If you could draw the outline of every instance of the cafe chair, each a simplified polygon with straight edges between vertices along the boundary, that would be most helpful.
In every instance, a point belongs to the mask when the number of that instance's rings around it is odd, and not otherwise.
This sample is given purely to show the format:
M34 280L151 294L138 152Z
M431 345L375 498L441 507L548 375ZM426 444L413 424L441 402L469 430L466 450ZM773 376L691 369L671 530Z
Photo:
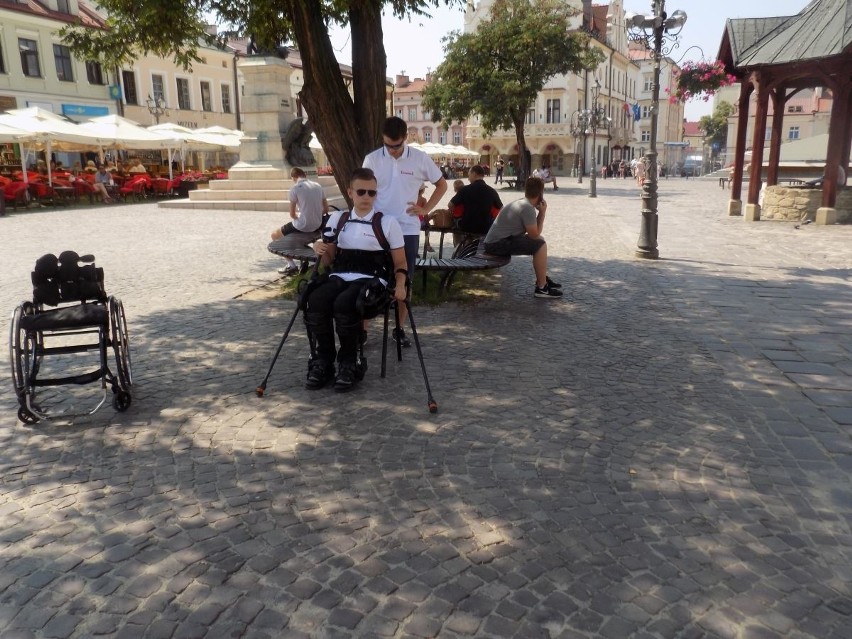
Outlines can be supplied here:
M132 378L128 331L122 301L105 293L103 269L95 266L93 255L79 256L75 251L65 251L59 255L47 254L37 260L31 276L33 287L32 301L24 301L14 310L10 327L10 353L14 391L19 405L18 418L27 425L57 416L74 417L93 414L106 402L110 389L114 408L122 413L130 407ZM99 403L87 412L77 413L66 408L59 410L64 404L60 393L43 390L49 387L68 385L83 385L98 382L103 392ZM87 368L75 373L75 365ZM110 367L111 356L115 363L114 369ZM90 360L98 362L94 369ZM49 408L45 402L56 404Z
M19 207L26 208L31 200L28 183L23 182L11 182L3 186L3 196L6 206L12 206L15 210Z

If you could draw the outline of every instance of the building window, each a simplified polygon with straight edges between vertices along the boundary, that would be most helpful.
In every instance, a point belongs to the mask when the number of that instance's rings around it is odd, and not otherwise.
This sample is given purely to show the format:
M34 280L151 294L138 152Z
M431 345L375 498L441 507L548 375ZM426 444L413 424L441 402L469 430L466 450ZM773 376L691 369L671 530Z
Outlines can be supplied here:
M402 108L398 108L396 111L396 117L399 117L401 120L403 117L403 112Z
M154 74L152 77L152 97L156 102L166 104L164 82L164 77L159 74Z
M424 143L425 142L431 142L432 140L432 133L431 129L424 129L423 134Z
M88 61L85 63L88 82L93 85L104 85L106 84L101 64L96 61Z
M61 13L67 14L71 14L69 0L57 0L57 11Z
M71 82L74 80L70 49L66 46L62 45L54 44L53 49L58 79L61 81L67 81Z
M651 91L653 87L653 76L649 75L645 75L644 78L644 89L642 89L646 92Z
M445 130L441 130L440 132L439 139L439 143L443 145L447 143L447 131Z
M210 83L205 81L201 81L200 85L202 104L202 110L206 112L212 112L212 101L211 88Z
M549 124L561 123L561 114L560 99L547 99L547 118L546 122Z
M5 62L3 55L3 50L1 44L0 45L0 73L4 74L6 73Z
M641 136L640 141L643 142L649 142L650 140L650 131L648 130L644 130L644 128L641 132Z
M188 79L178 78L176 81L177 86L178 108L182 110L191 110L189 83Z
M122 82L124 90L125 103L129 105L139 105L137 90L135 80L135 72L131 71L122 71Z
M788 131L788 140L795 140L799 139L800 133L799 126L791 126Z
M431 115L430 112L424 109L422 113L422 119L426 121L430 120Z
M460 130L454 130L453 133L453 144L460 145L461 143L461 134Z
M646 119L650 117L651 113L651 107L648 105L642 105L641 110L641 115L642 119Z
M535 108L530 108L527 113L526 122L526 124L535 124L536 120L536 113Z
M770 141L771 139L772 133L771 129L767 128L765 131L764 140L766 141Z
M790 113L799 113L803 112L803 108L802 105L791 105L787 107L787 111Z
M18 40L22 69L24 75L28 77L41 77L41 74L38 53L38 45L36 41L31 39L19 38Z
M413 121L417 120L417 108L415 107L408 107L408 121Z
M221 89L222 107L223 113L231 113L231 107L230 86L226 84L222 84Z

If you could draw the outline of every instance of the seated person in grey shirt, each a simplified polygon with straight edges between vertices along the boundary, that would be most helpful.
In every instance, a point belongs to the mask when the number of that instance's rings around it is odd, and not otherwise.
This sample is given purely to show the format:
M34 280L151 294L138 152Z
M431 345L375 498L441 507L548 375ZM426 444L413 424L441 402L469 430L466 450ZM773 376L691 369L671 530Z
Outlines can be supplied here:
M497 256L529 255L533 256L533 265L536 279L534 293L536 298L551 299L562 297L561 285L547 277L547 246L542 234L547 205L543 197L545 183L539 178L532 177L526 181L524 198L510 203L501 209L484 240L485 252Z

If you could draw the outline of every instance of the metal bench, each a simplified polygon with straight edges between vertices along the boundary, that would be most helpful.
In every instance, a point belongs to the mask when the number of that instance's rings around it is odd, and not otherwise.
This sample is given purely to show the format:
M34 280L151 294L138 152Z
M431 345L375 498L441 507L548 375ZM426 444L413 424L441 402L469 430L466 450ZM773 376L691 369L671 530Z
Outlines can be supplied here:
M507 256L496 256L485 253L482 243L482 236L467 234L456 248L451 258L418 258L415 269L423 273L423 290L425 291L428 272L435 272L443 273L439 285L439 291L445 294L459 272L488 270L502 267L510 263L511 258Z
M321 235L319 231L311 233L298 232L289 234L277 240L271 241L267 248L270 252L279 256L292 259L301 262L300 272L306 272L310 263L316 261L316 254L310 244L318 240Z

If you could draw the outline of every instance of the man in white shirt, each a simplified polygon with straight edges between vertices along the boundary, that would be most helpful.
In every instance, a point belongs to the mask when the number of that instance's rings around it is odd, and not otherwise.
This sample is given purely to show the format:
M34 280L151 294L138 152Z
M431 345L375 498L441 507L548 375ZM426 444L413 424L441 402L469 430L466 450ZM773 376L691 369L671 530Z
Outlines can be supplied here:
M311 233L321 230L324 218L328 213L328 205L323 188L319 183L309 180L304 170L298 167L292 167L290 175L295 184L289 189L290 217L292 221L273 231L271 236L274 241L291 233L298 232ZM299 269L294 260L286 258L288 263L287 267L278 271L283 274L290 275L297 273Z
M358 300L374 278L379 278L383 286L393 283L393 294L398 303L404 301L406 294L406 274L403 236L396 219L383 213L380 220L373 220L378 213L373 205L377 194L375 177L371 169L359 168L353 172L348 193L354 205L348 217L343 219L344 211L332 215L324 233L323 242L314 243L314 249L323 265L335 265L331 275L308 294L305 312L305 322L316 344L315 356L310 360L306 384L307 390L318 390L334 379L334 391L347 392L353 389L363 376L366 369L359 357L358 348L362 314L358 311ZM380 240L373 225L380 223L385 242ZM394 265L389 268L386 251L390 252ZM335 348L335 331L341 347ZM336 378L334 363L336 358L338 365Z
M543 181L545 185L549 183L553 183L553 190L556 191L558 190L555 176L552 174L548 165L542 165L538 172L537 176L534 173L534 177L538 177Z
M383 146L367 155L363 162L363 167L373 169L379 187L374 209L396 218L403 232L408 273L412 278L418 253L420 237L420 216L425 217L435 208L447 190L447 183L440 170L429 156L420 150L406 146L407 123L399 117L388 117L384 123L382 132ZM436 187L424 206L417 205L418 193L423 181L431 182ZM401 328L394 331L394 339L407 348L412 344ZM404 305L400 310L401 323L407 318Z

